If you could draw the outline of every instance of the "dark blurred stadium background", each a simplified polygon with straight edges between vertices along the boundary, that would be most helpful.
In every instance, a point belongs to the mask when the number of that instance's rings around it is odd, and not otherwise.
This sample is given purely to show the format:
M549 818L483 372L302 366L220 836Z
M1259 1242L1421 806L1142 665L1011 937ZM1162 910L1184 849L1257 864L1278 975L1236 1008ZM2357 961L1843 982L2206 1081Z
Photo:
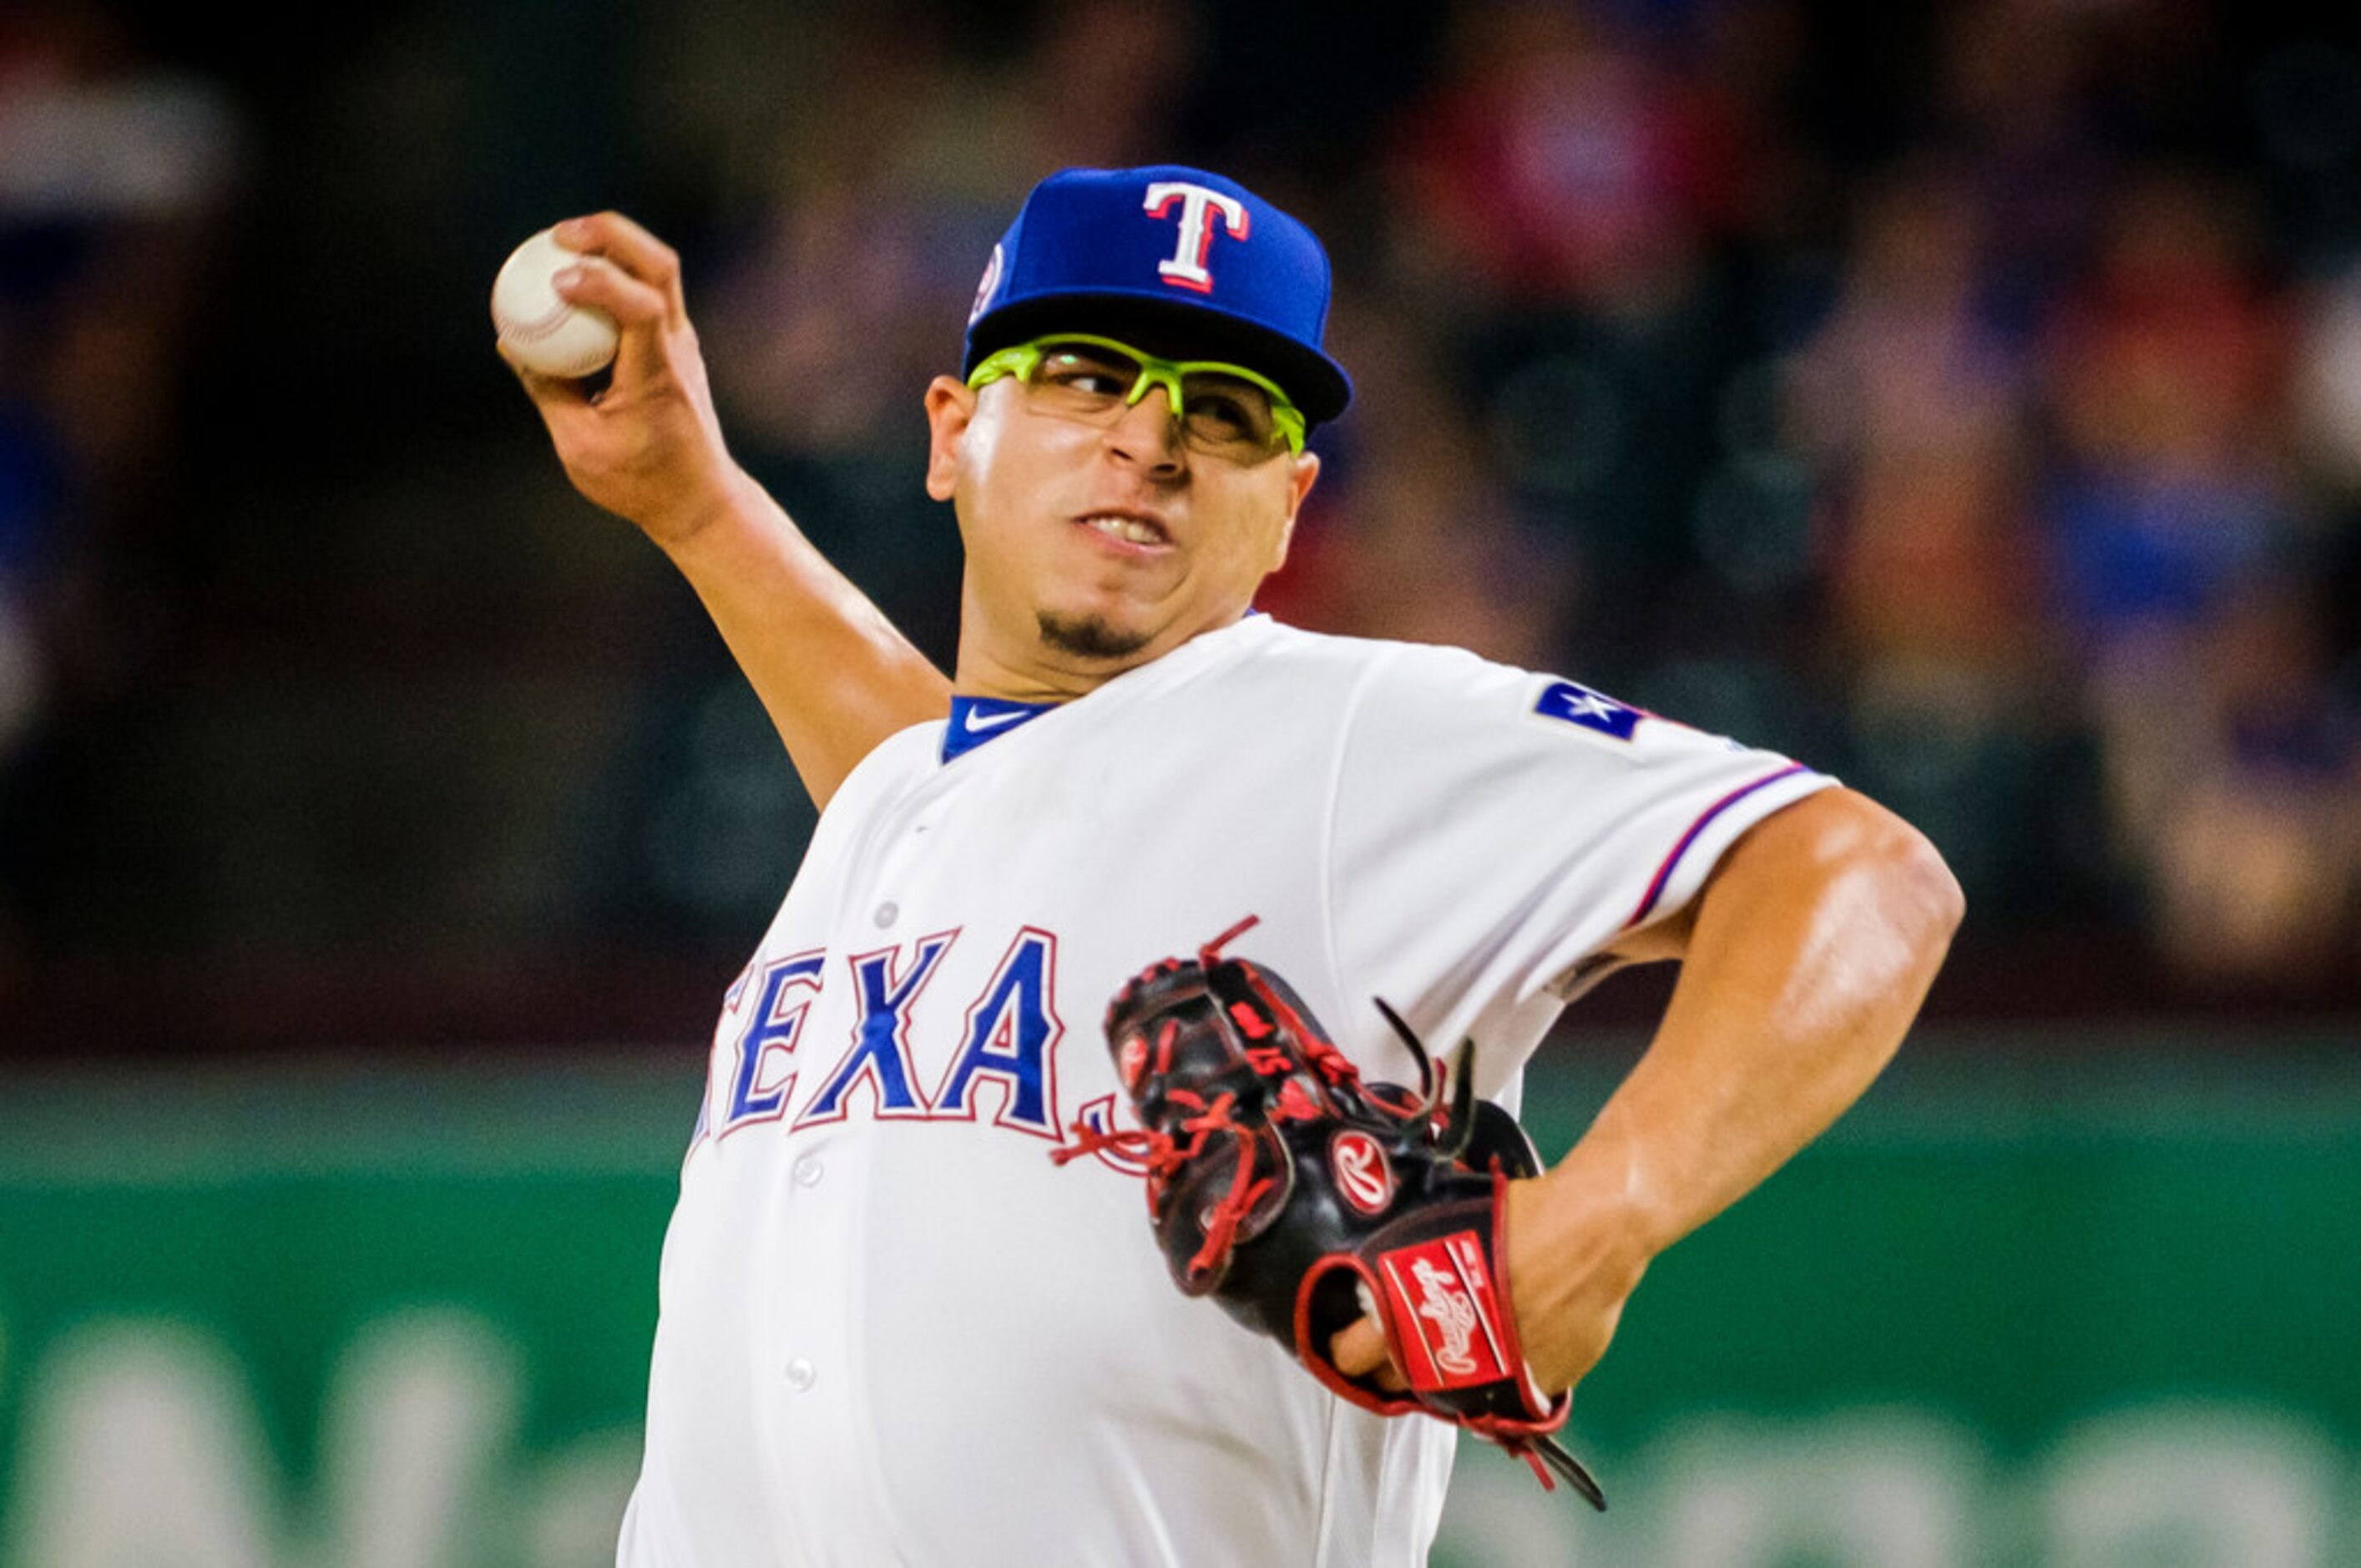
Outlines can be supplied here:
M572 494L489 342L489 281L511 245L563 214L617 206L675 244L735 450L817 540L938 659L950 658L959 560L950 517L919 491L923 383L952 361L982 260L1027 186L1056 166L1181 159L1229 170L1312 221L1340 270L1331 343L1359 381L1269 609L1315 628L1463 643L1805 758L1893 805L1936 838L1969 891L1970 918L1905 1063L2005 1064L2024 1104L2095 1081L2100 1121L2225 1082L2293 1108L2265 1142L2311 1183L2356 1172L2351 1056L2361 970L2361 23L2216 0L1508 0L1424 7L1171 0L1005 5L502 0L315 10L15 0L0 16L0 1077L21 1179L52 1156L97 1078L140 1128L170 1126L129 1072L221 1063L280 1074L222 1124L263 1136L281 1104L390 1117L405 1096L335 1101L356 1063L525 1075L590 1058L686 1107L713 1010L789 881L812 817L757 706L659 554ZM2351 1264L2258 1309L2350 1343ZM1669 977L1616 980L1566 1023L1630 1044ZM2246 1387L2335 1387L2312 1419L2361 1420L2350 1355ZM2289 1190L2233 1160L2209 1249ZM273 1441L302 1455L316 1365L280 1383ZM2065 1430L2039 1401L1984 1425L2021 1453ZM2355 1238L2348 1207L2322 1199L2290 1252ZM652 1272L660 1180L619 1266ZM0 1297L35 1298L19 1227ZM2161 1333L2143 1387L2183 1386ZM1949 1102L1880 1093L1905 1123ZM2116 1283L2176 1268L2167 1242Z
M982 256L1030 181L1060 164L1188 159L1235 170L1302 212L1331 241L1343 279L1332 332L1362 386L1270 609L1320 628L1463 642L1813 760L1922 822L1968 885L1971 916L1931 1016L2350 1011L2360 994L2361 67L2350 23L2290 29L2257 7L2193 4L1518 4L1404 9L1226 5L553 5L511 0L231 25L211 7L15 5L0 40L0 1032L15 1053L87 1055L696 1036L788 878L810 816L718 641L655 552L573 496L489 346L483 296L509 245L560 214L615 205L677 245L736 448L814 535L934 653L950 658L959 558L947 515L918 491L919 389L953 356Z

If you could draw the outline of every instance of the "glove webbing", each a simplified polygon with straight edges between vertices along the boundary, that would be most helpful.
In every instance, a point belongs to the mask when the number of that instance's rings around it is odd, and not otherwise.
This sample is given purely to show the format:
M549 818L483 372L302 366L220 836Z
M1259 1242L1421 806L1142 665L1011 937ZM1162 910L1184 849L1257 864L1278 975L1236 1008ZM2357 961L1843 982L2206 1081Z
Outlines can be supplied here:
M1236 1092L1222 1090L1210 1103L1192 1091L1175 1088L1168 1097L1198 1112L1178 1124L1188 1143L1159 1129L1132 1128L1105 1133L1078 1118L1072 1128L1076 1143L1051 1152L1057 1165L1104 1150L1137 1159L1148 1168L1151 1207L1170 1174L1200 1157L1209 1137L1223 1132L1233 1134L1236 1157L1229 1188L1205 1215L1206 1240L1187 1265L1191 1284L1218 1273L1230 1253L1239 1224L1274 1185L1270 1179L1254 1179L1255 1129L1235 1120ZM1273 1035L1273 1019L1298 1042L1304 1058L1334 1090L1361 1091L1359 1070L1247 967L1224 967L1221 949L1259 921L1251 915L1199 948L1199 960L1211 992L1231 1026L1242 1038L1241 1056L1262 1080L1279 1080L1279 1088L1259 1109L1265 1123L1317 1120L1328 1113L1310 1102L1293 1075L1294 1064L1284 1051L1255 1044ZM1154 1047L1155 1058L1144 1070L1168 1073L1179 1024L1167 1018ZM1225 998L1219 979L1234 971L1242 976L1245 994ZM1152 980L1179 967L1168 959L1142 972L1140 981Z

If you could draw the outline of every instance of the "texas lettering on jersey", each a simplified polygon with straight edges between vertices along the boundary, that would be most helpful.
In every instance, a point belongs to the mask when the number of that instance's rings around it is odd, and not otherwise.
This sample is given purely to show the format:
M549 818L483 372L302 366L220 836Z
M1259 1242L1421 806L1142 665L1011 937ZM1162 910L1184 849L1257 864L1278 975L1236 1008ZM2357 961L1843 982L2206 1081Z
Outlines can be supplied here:
M790 1120L789 1132L861 1115L882 1120L976 1121L980 1102L990 1105L993 1125L1060 1143L1066 1139L1057 1096L1056 1051L1065 1027L1054 1006L1058 942L1054 934L1028 925L1009 940L983 988L954 1014L930 1000L931 1032L919 1036L914 1011L963 933L954 929L835 959L818 948L751 965L727 993L703 1106L690 1152L709 1137L719 1141L756 1124ZM845 985L855 1007L849 1036L819 1041L809 1036L811 1014L824 986ZM939 1020L957 1017L956 1030L943 1030Z

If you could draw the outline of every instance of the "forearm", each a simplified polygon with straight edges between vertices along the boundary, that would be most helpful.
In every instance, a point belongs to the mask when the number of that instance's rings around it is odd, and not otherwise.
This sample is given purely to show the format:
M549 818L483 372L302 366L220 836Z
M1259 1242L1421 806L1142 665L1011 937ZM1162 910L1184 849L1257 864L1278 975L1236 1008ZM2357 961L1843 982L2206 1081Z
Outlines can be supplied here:
M719 506L658 542L697 594L763 705L815 804L824 806L858 762L890 733L948 712L950 683L872 603L805 538L780 507L750 478L738 473Z
M1518 1288L1520 1312L1576 1323L1605 1314L1605 1331L1650 1260L1749 1191L1850 1107L1892 1058L1933 980L1960 915L1958 888L1923 838L1861 797L1828 792L1772 817L1734 847L1701 898L1675 992L1652 1045L1574 1149L1511 1212L1527 1265ZM1606 1343L1600 1333L1560 1357L1576 1376Z
M590 501L637 526L674 561L699 596L770 715L812 799L823 806L853 767L886 735L949 711L949 683L807 540L728 454L696 335L687 317L677 254L622 214L605 212L558 225L559 238L584 258L553 279L562 299L612 313L622 328L612 376L607 388L518 370L571 480Z

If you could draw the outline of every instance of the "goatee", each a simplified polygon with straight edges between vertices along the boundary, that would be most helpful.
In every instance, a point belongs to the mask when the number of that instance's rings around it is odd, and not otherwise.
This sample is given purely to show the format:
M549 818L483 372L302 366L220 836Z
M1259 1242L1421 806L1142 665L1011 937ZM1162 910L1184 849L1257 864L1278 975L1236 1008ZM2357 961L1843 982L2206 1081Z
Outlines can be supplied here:
M1140 651L1150 641L1148 632L1119 630L1099 616L1067 617L1050 610L1037 611L1037 622L1041 638L1049 647L1067 653L1089 659L1108 660L1126 658Z

